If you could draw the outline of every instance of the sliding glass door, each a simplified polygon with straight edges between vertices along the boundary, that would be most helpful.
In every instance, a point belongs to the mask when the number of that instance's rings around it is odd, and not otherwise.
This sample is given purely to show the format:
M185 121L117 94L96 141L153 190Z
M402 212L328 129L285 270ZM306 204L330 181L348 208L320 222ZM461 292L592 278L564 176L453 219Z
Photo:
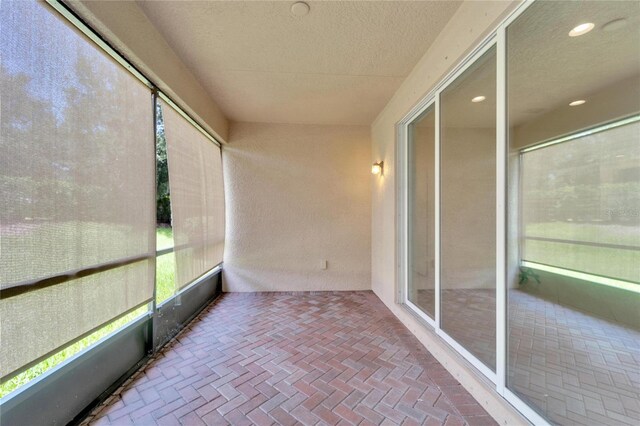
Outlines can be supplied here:
M507 28L507 67L509 180L507 361L507 387L536 411L555 424L636 424L640 423L640 199L640 8L637 2L536 2Z
M640 423L640 159L640 7L637 2L536 2L521 5L497 30L447 77L400 123L398 208L401 213L398 231L407 239L399 247L401 300L495 385L496 391L536 424L607 425L634 425Z
M435 319L435 168L435 105L431 104L416 120L409 125L408 150L409 167L408 171L409 199L409 258L408 289L408 300L419 308L431 319Z
M440 96L440 248L441 252L440 295L441 300L440 319L441 328L467 351L477 358L491 370L495 372L496 336L496 261L495 212L496 166L496 51L494 46L480 57L445 89Z

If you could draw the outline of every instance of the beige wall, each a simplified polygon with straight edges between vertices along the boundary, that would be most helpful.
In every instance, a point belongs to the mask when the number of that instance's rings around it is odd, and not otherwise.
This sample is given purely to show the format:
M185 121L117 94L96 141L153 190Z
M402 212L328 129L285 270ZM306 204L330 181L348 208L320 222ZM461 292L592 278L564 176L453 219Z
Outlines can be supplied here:
M223 165L225 181L227 230L224 262L224 291L291 291L358 290L370 289L371 257L371 142L369 128L361 126L288 125L283 124L232 123L229 142L223 149ZM326 259L328 269L321 269Z
M516 4L515 2L465 2L456 13L435 42L425 54L372 125L372 160L385 160L385 179L374 181L372 199L372 233L375 237L372 241L372 289L399 319L403 322L430 351L470 392L500 424L514 425L527 423L506 401L497 395L493 385L489 384L456 353L413 315L396 303L396 236L395 163L396 123L425 95L481 40L487 35Z
M442 133L441 168L441 281L442 289L495 289L496 277L495 271L496 259L496 217L495 213L496 193L496 155L495 142L496 133L494 128L447 128Z
M207 130L223 142L227 140L229 123L216 104L189 70L170 47L134 1L115 1L71 0L66 3L131 62L195 119Z
M435 227L435 130L433 126L435 113L431 111L425 118L430 126L411 126L410 134L413 139L413 144L409 154L413 168L413 178L408 185L413 201L413 207L409 214L413 216L409 225L412 238L410 253L411 282L410 295L411 300L416 300L418 290L435 289L435 246L434 241Z
M607 86L588 96L589 101L578 108L568 108L564 104L532 120L526 121L511 129L512 148L517 148L539 143L548 139L572 133L603 123L638 113L640 109L640 73Z

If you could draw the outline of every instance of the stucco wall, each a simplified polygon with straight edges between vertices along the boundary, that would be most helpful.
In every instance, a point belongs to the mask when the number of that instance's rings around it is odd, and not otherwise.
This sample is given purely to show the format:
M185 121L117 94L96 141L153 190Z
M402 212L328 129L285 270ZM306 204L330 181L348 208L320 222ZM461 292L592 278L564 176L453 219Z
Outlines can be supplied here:
M229 142L223 149L223 163L225 182L227 232L224 261L224 291L291 291L358 290L370 289L371 207L371 142L369 128L362 126L340 126L231 123Z
M489 384L459 355L431 330L396 302L396 224L395 163L396 123L425 95L514 8L518 2L465 2L403 83L372 125L372 160L385 160L385 179L375 181L372 190L372 233L375 237L372 241L372 289L398 318L403 322L430 351L470 392L500 424L527 424L526 420L509 404L496 393L493 384Z

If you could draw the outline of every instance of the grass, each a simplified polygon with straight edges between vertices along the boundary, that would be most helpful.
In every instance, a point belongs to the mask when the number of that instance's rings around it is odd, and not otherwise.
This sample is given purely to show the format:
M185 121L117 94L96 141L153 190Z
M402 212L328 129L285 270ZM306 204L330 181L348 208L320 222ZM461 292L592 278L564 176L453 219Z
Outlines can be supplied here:
M552 238L583 241L597 241L605 243L640 246L640 228L636 226L631 226L608 224L580 223L571 222L546 222L542 223L529 223L526 227L526 235L531 236Z
M148 311L148 307L144 306L121 318L108 324L95 332L49 357L23 372L0 384L0 399L55 367L71 357L94 344L109 334L119 329ZM175 258L174 253L170 253L156 258L156 299L158 304L175 294ZM168 227L159 227L156 232L158 250L173 247L173 240L172 229Z
M157 284L156 291L156 303L159 304L163 302L175 294L175 255L173 252L157 257L156 260L156 280Z
M157 250L160 250L172 247L174 246L174 242L173 237L172 228L167 226L160 226L156 228L156 240Z
M0 398L10 393L16 389L24 385L83 350L92 345L104 337L120 328L148 311L148 307L144 306L113 322L84 338L49 357L25 371L13 377L0 385Z
M159 304L171 297L175 292L176 287L175 282L175 255L173 252L157 257L156 260L156 303ZM174 246L172 228L163 226L156 229L156 241L157 249L160 250Z

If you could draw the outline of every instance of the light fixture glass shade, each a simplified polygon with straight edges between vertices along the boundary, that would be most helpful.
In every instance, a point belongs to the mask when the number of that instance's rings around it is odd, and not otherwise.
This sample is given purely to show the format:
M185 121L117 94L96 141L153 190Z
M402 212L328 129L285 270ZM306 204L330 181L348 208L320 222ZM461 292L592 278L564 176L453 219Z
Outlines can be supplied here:
M575 37L583 35L591 31L595 26L593 23L584 23L575 27L569 32L569 36L571 37Z
M375 163L372 165L372 169L371 170L372 174L377 175L382 174L383 166L383 162L381 161L382 162Z

